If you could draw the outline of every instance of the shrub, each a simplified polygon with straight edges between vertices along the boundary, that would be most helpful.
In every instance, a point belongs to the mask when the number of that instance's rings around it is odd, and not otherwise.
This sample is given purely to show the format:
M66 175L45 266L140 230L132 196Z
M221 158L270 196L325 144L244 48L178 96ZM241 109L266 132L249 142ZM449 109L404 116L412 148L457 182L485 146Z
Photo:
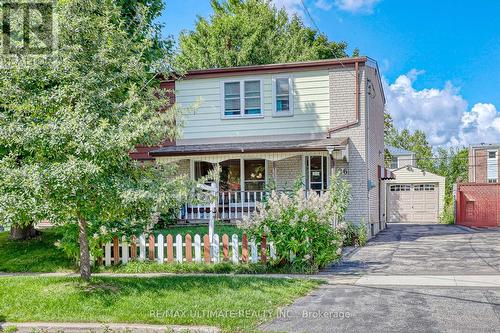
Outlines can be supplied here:
M452 201L451 203L447 204L444 209L442 214L440 216L439 222L442 224L454 224L455 222L455 211L454 206Z
M339 226L339 230L343 236L343 246L362 246L366 245L367 240L367 232L365 223L363 221L358 225L351 222L343 223Z
M269 241L274 243L278 258L270 264L277 266L292 266L294 270L313 271L325 266L340 257L342 244L342 236L333 226L333 219L342 220L350 198L349 189L349 184L337 175L331 178L332 187L320 196L313 191L307 194L302 190L295 191L291 195L272 191L270 196L264 204L258 204L256 213L242 221L241 226L250 235L256 238L263 234L267 235Z

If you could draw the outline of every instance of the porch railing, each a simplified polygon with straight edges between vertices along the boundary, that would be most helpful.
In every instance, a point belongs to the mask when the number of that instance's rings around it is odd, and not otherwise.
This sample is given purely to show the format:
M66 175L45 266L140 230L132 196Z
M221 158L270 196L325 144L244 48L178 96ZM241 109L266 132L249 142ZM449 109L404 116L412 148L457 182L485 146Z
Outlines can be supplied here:
M248 216L254 212L258 202L262 202L268 197L270 193L266 191L221 191L217 193L217 200L214 213L217 220L234 220L241 219ZM210 202L204 203L195 203L197 204L185 203L178 213L178 220L184 220L194 221L199 220L208 220L210 215ZM325 192L324 190L318 191L312 190L310 191L306 191L306 195L313 191L319 193L320 195Z

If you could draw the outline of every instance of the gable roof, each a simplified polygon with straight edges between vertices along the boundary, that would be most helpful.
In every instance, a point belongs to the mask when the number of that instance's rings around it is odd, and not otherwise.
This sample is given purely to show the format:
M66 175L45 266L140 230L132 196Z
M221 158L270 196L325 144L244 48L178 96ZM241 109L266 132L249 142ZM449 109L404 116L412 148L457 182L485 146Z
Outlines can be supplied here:
M342 58L319 60L284 63L231 67L230 67L189 70L181 75L182 79L192 79L201 78L220 77L238 75L287 72L290 71L299 71L319 69L334 67L352 66L356 63L360 63L375 62L367 57L353 57L351 58ZM174 77L169 78L166 80L176 80L175 74Z
M409 155L413 155L414 153L410 151L403 149L390 146L386 146L386 148L389 152L390 154L394 156Z

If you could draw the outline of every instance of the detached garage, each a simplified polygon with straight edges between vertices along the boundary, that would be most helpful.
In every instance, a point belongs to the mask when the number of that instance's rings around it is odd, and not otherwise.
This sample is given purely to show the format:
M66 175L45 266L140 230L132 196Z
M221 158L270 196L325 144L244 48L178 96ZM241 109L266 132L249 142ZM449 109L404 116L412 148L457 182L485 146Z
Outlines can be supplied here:
M405 166L393 171L396 179L386 181L386 201L385 213L387 222L426 223L437 223L444 207L445 183L445 177L439 176L412 166Z

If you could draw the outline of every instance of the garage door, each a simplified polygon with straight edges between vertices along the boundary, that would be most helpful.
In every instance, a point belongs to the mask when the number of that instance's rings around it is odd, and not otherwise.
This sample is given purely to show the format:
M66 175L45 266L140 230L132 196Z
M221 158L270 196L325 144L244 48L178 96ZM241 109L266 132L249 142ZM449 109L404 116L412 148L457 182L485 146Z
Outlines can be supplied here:
M388 222L438 222L438 203L439 197L437 184L433 183L425 184L389 184L387 191L387 206Z

